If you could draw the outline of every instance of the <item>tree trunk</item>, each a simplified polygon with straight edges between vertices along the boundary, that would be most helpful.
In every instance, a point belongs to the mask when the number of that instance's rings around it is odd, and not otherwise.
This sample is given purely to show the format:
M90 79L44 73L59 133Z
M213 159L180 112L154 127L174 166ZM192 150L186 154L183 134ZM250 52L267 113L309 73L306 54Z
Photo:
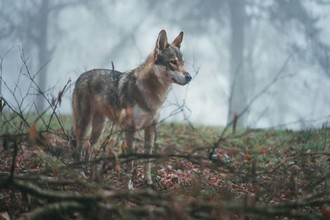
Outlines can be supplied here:
M39 76L38 77L39 94L37 95L36 106L37 110L40 112L45 110L45 103L46 101L42 94L45 94L46 90L47 78L47 64L50 58L50 52L48 48L48 31L49 9L49 0L44 0L42 1L41 2L41 6L39 12L39 24L37 40L39 42L35 42L37 47L38 53Z
M244 34L246 14L245 13L245 0L229 0L230 22L231 31L230 54L230 83L231 87L230 92L228 114L227 123L229 124L234 121L234 127L242 127L246 126L247 119L247 115L245 112L242 116L241 114L243 110L247 105L248 99L248 86L247 75L244 71L243 53L244 49Z

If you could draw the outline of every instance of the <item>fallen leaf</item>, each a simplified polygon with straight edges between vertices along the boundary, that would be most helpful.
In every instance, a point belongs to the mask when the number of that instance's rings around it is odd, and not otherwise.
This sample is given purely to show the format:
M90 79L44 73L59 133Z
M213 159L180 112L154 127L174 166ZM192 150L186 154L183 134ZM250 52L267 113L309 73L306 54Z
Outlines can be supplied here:
M37 128L35 123L34 123L30 126L29 131L29 140L33 143L35 143L37 138L38 134Z

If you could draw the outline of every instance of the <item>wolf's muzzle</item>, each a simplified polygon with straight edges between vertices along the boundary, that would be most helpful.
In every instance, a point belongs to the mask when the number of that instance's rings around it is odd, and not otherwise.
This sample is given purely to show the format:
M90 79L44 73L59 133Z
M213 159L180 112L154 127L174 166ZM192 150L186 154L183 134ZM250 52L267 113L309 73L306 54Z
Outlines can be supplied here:
M184 74L186 82L187 83L189 83L190 82L192 78L190 74L187 72L184 73Z

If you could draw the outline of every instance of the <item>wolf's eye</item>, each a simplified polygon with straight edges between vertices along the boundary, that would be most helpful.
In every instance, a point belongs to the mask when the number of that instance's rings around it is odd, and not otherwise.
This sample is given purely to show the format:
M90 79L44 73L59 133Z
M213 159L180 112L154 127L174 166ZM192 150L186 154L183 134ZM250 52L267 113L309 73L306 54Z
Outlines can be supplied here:
M171 65L177 65L177 60L171 60L169 61Z

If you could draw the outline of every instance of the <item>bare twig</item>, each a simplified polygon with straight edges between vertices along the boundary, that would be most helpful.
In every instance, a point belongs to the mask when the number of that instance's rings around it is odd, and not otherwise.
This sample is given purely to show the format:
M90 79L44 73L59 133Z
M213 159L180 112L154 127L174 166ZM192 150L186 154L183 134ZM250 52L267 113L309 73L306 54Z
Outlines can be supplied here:
M237 121L240 117L246 113L255 102L256 101L262 96L279 80L281 75L283 74L285 69L291 60L298 51L293 51L286 59L279 70L278 71L275 75L272 80L268 81L270 82L264 86L248 103L236 116L236 118L233 118L226 126L223 130L219 137L219 140L223 138L228 129L232 126L233 122Z

